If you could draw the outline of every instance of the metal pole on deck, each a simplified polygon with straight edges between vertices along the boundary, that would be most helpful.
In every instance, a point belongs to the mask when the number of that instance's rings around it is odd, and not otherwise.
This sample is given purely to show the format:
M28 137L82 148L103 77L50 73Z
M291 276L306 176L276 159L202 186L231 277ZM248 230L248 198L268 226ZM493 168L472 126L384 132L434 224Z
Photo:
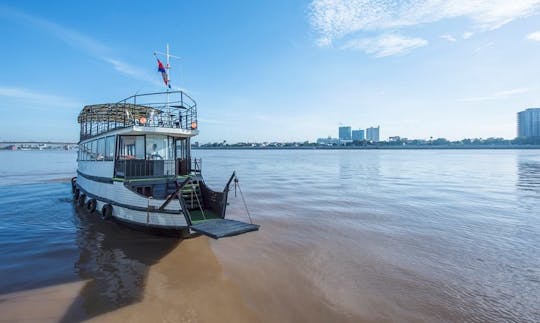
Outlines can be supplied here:
M165 55L166 57L166 64L165 68L167 73L167 85L166 96L167 94L166 110L170 116L170 97L169 99L170 93L170 87L169 89L171 79L170 76L170 71L171 67L170 62L170 58L173 58L180 59L182 58L174 55L171 55L170 52L169 44L167 42L166 47L166 51L165 53L159 52L154 52L154 54L157 58L158 53L160 55Z
M169 45L167 42L166 47L166 61L167 79L167 103L166 107L167 109L167 113L170 114L169 107L169 98L170 80L170 58L169 49Z

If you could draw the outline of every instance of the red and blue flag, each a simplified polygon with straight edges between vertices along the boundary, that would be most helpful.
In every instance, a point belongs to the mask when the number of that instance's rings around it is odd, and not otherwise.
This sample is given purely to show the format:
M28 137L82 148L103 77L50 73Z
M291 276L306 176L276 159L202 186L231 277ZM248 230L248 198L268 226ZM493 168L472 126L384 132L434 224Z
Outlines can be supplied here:
M162 77L166 86L168 86L170 89L171 87L171 85L169 83L169 81L166 69L165 68L161 61L158 59L157 58L158 66L158 70L162 75Z

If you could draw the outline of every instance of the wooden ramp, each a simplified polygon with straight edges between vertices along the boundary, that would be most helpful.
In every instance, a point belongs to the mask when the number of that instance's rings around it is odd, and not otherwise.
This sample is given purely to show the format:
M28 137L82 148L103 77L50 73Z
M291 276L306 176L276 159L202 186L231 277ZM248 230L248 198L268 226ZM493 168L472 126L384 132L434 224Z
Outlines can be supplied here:
M218 238L233 236L253 231L257 231L260 226L258 225L243 222L227 219L212 219L193 224L190 228L194 231L208 236L215 239L220 239Z

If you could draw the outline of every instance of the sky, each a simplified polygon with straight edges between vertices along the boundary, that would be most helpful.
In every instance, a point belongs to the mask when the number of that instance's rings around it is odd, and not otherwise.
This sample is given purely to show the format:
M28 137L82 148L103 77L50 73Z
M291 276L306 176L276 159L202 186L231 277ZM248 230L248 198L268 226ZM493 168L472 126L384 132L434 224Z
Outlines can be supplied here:
M516 113L526 108L540 107L540 0L389 0L159 1L0 1L0 115L2 119L0 141L27 140L78 141L77 115L84 105L117 101L136 93L165 90L152 52L163 51L169 42L172 54L182 58L172 60L171 82L174 89L183 89L197 101L200 133L195 142L314 141L320 137L337 136L340 124L359 129L380 125L381 140L393 136L412 138L446 138L451 139L501 137L516 137Z

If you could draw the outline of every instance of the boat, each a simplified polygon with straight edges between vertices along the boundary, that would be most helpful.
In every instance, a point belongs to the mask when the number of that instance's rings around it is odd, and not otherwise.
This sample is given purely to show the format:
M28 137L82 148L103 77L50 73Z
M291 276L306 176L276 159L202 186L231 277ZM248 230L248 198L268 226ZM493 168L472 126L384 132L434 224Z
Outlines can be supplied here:
M72 181L74 198L79 207L91 213L98 213L103 220L113 219L134 228L160 234L189 237L200 233L217 238L258 230L259 226L255 224L225 219L228 196L231 185L237 185L238 181L235 172L230 176L222 191L213 191L205 182L202 175L202 159L191 158L191 138L198 135L197 104L189 95L182 91L167 91L134 95L115 103L104 103L85 106L79 114L80 134L77 176Z
M232 185L238 186L238 179L234 171L221 191L212 190L205 182L202 173L202 160L191 157L191 139L199 134L197 115L197 102L182 90L170 90L170 78L158 58L159 70L167 87L167 91L133 95L116 103L103 103L84 106L77 119L80 126L80 139L78 145L78 161L77 177L72 178L72 187L74 198L79 207L87 212L99 214L103 220L113 219L128 226L159 234L172 235L183 238L203 233L215 239L258 230L259 225L245 222L225 219L229 191ZM166 69L170 69L168 45Z

